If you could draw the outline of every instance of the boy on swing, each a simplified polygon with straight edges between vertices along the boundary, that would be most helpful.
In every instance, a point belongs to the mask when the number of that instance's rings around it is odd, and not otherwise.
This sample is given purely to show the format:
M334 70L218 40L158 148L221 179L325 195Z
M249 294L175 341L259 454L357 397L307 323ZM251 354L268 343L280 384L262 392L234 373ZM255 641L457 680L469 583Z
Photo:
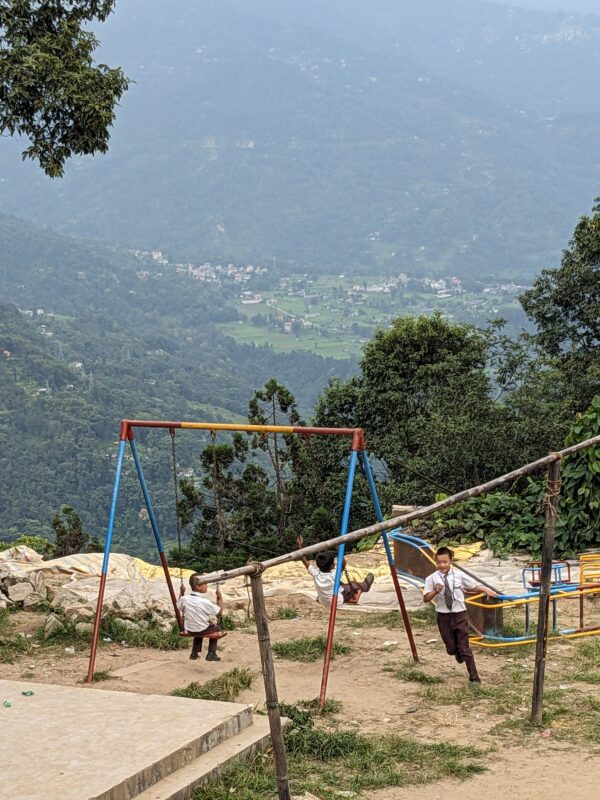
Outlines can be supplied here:
M177 603L178 608L182 614L185 632L194 635L190 656L190 660L197 660L202 648L203 638L209 634L221 632L221 628L218 622L222 618L223 608L223 599L218 585L216 591L216 604L206 596L208 585L200 582L200 573L194 573L189 580L192 594L180 597ZM221 661L217 653L217 646L218 640L210 637L208 645L207 661ZM210 616L217 616L217 624L211 623Z
M307 558L303 556L299 558L315 582L318 602L325 606L330 606L332 601L335 579L335 572L334 567L336 562L335 555L328 550L317 554L315 560L316 566L311 565ZM345 603L350 603L358 597L360 593L369 591L374 581L373 573L368 573L362 582L355 581L341 582L338 594L338 605ZM303 547L303 537L297 536L296 543L299 550ZM344 558L342 566L346 569L346 562Z
M437 622L440 634L448 654L455 657L457 662L466 664L470 684L481 684L472 651L469 644L468 617L464 600L464 589L481 592L492 598L499 596L496 592L483 585L479 584L471 577L454 569L452 563L453 551L446 547L441 547L436 551L435 558L437 570L425 579L423 603L433 602L437 612Z

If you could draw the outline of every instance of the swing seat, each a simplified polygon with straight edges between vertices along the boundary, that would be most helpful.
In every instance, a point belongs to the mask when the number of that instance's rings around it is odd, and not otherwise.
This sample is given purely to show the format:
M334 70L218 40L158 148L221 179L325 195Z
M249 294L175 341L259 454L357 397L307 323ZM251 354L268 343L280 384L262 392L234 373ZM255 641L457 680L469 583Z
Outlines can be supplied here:
M344 601L343 605L354 605L358 604L360 598L363 592L360 588L352 597L351 599ZM318 596L315 601L315 602L320 603Z
M216 631L205 634L198 638L207 639L219 640L227 635L227 631ZM193 638L197 635L192 632L180 631L179 636L187 638Z
M344 605L357 605L362 594L362 590L358 589L355 593L349 600L344 600Z

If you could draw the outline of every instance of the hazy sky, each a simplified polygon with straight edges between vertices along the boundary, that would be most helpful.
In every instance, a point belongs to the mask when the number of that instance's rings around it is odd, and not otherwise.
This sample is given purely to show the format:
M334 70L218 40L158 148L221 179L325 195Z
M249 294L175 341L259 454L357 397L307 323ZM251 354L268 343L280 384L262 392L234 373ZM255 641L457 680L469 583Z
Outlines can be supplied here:
M594 13L600 15L600 0L492 0L503 4L534 9L546 10L550 11L561 10L576 13Z

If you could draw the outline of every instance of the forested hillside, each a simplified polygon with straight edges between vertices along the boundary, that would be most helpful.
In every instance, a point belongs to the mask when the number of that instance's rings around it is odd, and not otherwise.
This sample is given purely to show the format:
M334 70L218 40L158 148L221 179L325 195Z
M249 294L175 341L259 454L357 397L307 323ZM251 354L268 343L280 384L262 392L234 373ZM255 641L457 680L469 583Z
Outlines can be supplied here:
M49 533L51 516L64 502L75 506L93 534L103 532L120 418L127 417L228 420L245 413L253 390L276 373L294 389L303 408L309 409L329 377L350 374L350 362L327 360L306 353L277 355L268 347L240 346L214 329L213 322L236 317L227 304L227 288L191 280L175 272L161 275L156 267L149 277L138 260L127 252L71 240L0 215L0 373L0 468L4 477L0 510L0 536L8 538L17 533ZM164 522L171 491L168 435L147 436L148 478L153 481L160 518ZM136 538L144 529L138 517L139 499L133 500L128 481L117 541L140 553ZM181 450L184 460L202 448L202 435L182 440Z
M157 0L127 0L99 32L108 62L121 64L135 82L122 99L108 155L69 163L65 180L57 183L42 177L34 165L19 163L20 142L2 142L0 165L3 208L78 235L92 236L196 259L266 259L320 271L406 269L443 274L529 277L556 258L580 212L597 192L600 127L600 93L596 79L600 37L598 20L510 9L476 0L429 0L414 4L349 2L298 3L269 0L176 0L167 7Z

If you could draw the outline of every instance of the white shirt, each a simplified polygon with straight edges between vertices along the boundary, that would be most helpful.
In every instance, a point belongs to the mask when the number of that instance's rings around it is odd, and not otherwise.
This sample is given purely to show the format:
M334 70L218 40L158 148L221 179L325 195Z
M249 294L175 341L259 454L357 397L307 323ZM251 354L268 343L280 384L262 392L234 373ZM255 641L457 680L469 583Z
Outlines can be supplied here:
M199 632L205 630L210 624L210 616L221 613L219 606L209 599L205 593L191 592L191 595L185 595L178 600L177 605L183 615L184 621L184 627L186 632Z
M335 578L335 570L328 572L322 572L317 566L309 565L308 572L313 578L319 602L326 606L330 606L332 601ZM338 605L344 604L343 595L340 589L338 593Z
M476 588L479 584L472 578L461 572L451 568L446 576L450 590L453 596L453 604L451 610L447 607L443 591L433 597L433 602L438 613L454 613L466 611L463 589L472 590ZM437 583L444 586L444 575L438 570L425 578L424 594L434 591Z

